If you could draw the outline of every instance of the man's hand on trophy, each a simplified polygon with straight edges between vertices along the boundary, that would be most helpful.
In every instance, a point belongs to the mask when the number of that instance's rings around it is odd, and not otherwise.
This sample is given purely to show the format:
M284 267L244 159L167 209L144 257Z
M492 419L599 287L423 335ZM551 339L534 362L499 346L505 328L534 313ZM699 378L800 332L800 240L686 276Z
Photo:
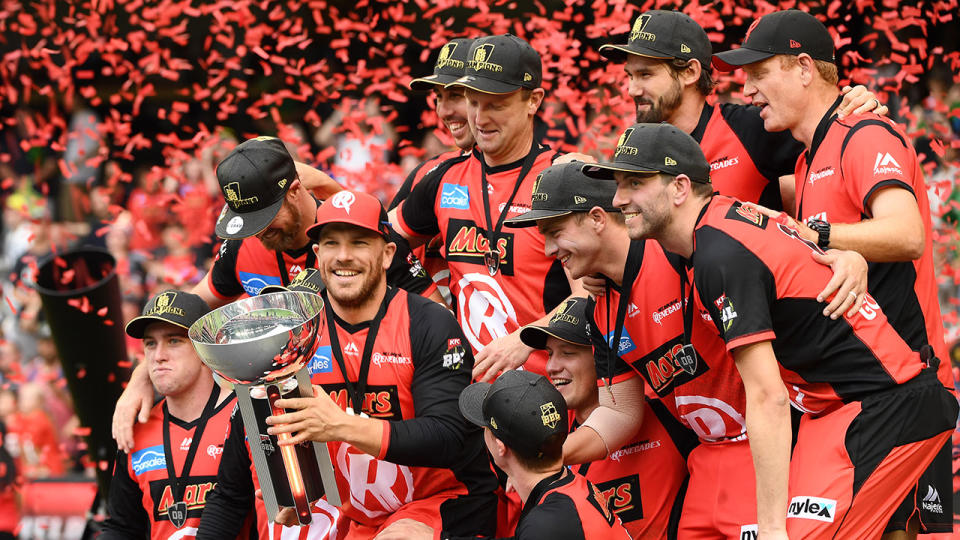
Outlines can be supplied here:
M279 440L281 445L291 445L306 441L322 442L341 441L348 443L360 450L375 456L379 455L384 431L384 422L361 415L350 414L339 407L319 385L313 385L315 396L311 398L280 399L276 401L276 406L290 411L284 414L268 417L266 423L273 427L268 428L269 435L278 435L282 433L291 433L291 437Z
M283 526L298 526L299 524L296 511L294 508L286 507L280 507L278 512L274 518L274 522ZM257 499L263 500L262 489L256 489L255 494Z
M132 451L134 446L133 426L136 420L142 423L147 423L153 404L154 390L145 365L140 363L133 372L127 385L117 402L112 422L112 436L116 441L119 449L128 453Z

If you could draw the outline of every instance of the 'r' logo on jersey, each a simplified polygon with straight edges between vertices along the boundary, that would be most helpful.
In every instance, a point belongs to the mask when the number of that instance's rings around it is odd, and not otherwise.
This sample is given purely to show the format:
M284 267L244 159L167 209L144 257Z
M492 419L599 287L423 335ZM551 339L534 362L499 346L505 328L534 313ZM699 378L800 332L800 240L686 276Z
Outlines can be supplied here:
M878 152L874 167L874 175L889 174L895 174L902 175L903 173L901 166L889 153L883 152Z

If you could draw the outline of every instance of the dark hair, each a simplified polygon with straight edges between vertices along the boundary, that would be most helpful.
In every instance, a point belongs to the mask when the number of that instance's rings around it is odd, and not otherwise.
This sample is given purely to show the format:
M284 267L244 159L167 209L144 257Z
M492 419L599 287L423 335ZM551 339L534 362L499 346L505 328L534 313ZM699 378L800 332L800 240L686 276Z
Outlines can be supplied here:
M705 66L701 65L701 72L700 77L697 82L697 90L704 96L709 96L716 84L711 74L710 66ZM670 69L672 76L677 80L681 72L689 68L692 60L686 60L675 58L666 63Z
M519 463L526 469L535 472L541 472L549 470L556 466L558 462L562 462L563 456L563 444L567 436L566 431L562 431L549 436L540 447L540 451L535 454L524 452L518 449L511 448Z
M7 451L4 443L7 430L5 424L0 419L0 493L15 483L17 476L17 472L16 465L12 457Z
M711 182L704 183L690 179L691 187L691 193L699 197L709 197L714 193L715 189ZM664 185L668 184L673 181L676 177L665 173L661 173L660 176Z

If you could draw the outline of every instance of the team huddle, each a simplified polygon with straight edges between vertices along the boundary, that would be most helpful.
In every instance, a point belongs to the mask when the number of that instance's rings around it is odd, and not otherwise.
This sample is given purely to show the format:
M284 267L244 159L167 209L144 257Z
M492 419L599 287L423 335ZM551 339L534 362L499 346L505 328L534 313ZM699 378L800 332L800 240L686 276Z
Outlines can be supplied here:
M225 203L215 230L224 241L206 278L192 290L157 294L125 331L144 342L145 360L135 371L113 417L118 453L103 538L237 538L316 539L909 538L920 532L952 532L951 436L959 414L933 275L931 223L924 179L909 139L865 88L839 89L833 39L824 24L801 10L775 11L753 22L740 48L714 54L704 29L682 12L652 10L636 18L626 43L601 46L600 55L623 66L637 114L604 163L583 154L559 154L537 140L535 120L545 95L540 55L523 39L509 34L452 40L438 51L433 74L410 81L410 90L434 92L438 117L459 147L417 166L386 209L373 195L343 190L323 172L293 160L279 139L261 136L238 145L216 168ZM245 433L233 393L217 384L187 339L187 329L207 312L241 298L286 290L322 295L327 323L309 367L315 397L279 400L265 433ZM327 443L342 504L312 503L310 525L299 526L293 507L267 514L249 445L294 445L309 441ZM750 106L707 102L714 86L710 65L724 71L743 69Z

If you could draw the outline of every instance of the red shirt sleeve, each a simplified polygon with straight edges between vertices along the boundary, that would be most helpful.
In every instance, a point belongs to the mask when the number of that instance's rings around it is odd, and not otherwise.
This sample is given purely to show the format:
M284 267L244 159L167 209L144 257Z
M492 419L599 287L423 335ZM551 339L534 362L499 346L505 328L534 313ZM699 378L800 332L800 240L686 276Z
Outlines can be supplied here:
M851 136L842 152L841 165L845 186L852 201L856 204L863 215L870 216L869 201L878 190L888 187L900 187L913 193L913 174L916 169L916 155L895 130L881 121L873 121L869 124L856 130Z

